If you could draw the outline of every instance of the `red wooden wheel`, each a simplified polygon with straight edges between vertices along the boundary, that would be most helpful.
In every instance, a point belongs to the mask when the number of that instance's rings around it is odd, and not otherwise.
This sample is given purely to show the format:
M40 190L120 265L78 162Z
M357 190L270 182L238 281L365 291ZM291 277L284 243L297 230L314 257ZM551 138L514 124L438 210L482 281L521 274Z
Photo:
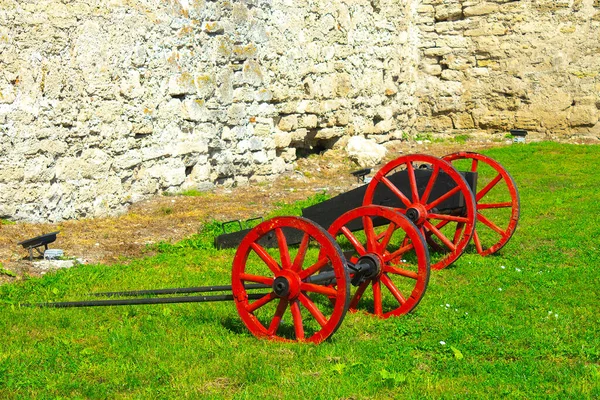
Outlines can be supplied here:
M373 303L370 312L382 318L406 314L415 308L425 293L429 278L429 254L423 237L416 226L406 217L394 209L380 206L363 206L345 213L333 222L328 231L336 238L347 256L351 253L349 266L351 279L358 278L352 271L352 266L370 259L378 264L377 273L362 278L350 302L350 310L356 310L359 304ZM406 237L410 244L402 244ZM371 290L367 291L370 285Z
M477 226L474 233L473 240L478 253L483 256L495 253L509 241L516 229L520 211L520 202L518 190L512 177L500 163L484 155L472 152L458 152L443 157L443 159L452 163L457 169L477 172L477 187L482 189L476 190Z
M232 290L239 315L244 323L253 335L274 340L320 342L326 339L334 333L342 322L348 307L349 295L349 283L343 254L334 239L322 228L310 220L298 217L278 217L259 224L244 237L234 257L232 272ZM262 283L267 289L267 293L251 302L248 286ZM302 239L297 247L289 247L287 238L295 235ZM277 248L267 249L265 242L271 240ZM329 280L323 280L323 276L329 276Z
M377 172L367 187L362 205L376 204L389 205L394 207L411 219L419 229L429 245L432 259L431 269L442 269L454 262L465 250L473 234L475 226L476 208L474 196L465 178L448 162L430 155L417 154L402 156L388 163ZM406 238L403 244L411 244L410 239Z

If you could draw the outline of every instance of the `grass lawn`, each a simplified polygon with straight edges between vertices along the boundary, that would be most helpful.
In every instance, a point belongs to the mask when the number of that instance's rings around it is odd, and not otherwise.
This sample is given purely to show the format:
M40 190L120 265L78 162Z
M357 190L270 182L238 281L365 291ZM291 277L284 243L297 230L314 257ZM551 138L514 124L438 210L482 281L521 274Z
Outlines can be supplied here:
M539 142L484 151L509 169L520 190L521 214L518 229L510 242L495 255L482 258L471 248L452 266L440 271L432 271L426 295L411 315L381 320L360 312L347 314L339 330L321 345L279 343L255 339L240 321L233 303L153 305L72 309L46 309L21 307L17 304L82 299L88 292L114 290L229 284L234 250L215 251L204 235L177 246L163 244L161 254L124 265L88 265L0 287L1 308L0 321L0 398L309 398L497 398L600 398L600 146L580 146Z

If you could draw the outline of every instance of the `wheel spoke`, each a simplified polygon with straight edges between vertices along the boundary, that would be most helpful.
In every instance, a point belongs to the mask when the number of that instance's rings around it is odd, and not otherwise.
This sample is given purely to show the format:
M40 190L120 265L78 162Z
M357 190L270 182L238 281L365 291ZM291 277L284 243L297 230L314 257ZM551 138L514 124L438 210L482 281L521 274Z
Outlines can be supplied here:
M378 316L382 316L383 315L382 306L382 301L381 288L379 279L374 279L372 282L373 295L374 307L374 314Z
M458 223L456 228L453 240L453 243L458 243L459 240L462 234L465 224L463 223Z
M407 171L409 179L409 182L411 190L411 194L412 202L414 203L419 201L418 191L417 187L415 174L414 169L414 168L411 161L406 164L407 168Z
M367 252L363 246L353 234L346 226L345 226L341 228L341 231L344 235L350 242L361 256L365 254Z
M278 263L269 255L265 249L255 242L251 244L251 247L256 253L265 263L273 273L278 274L281 269Z
M305 339L302 318L300 309L299 304L297 300L292 302L291 307L292 318L293 317L294 328L297 340L301 341Z
M394 266L389 265L385 265L384 268L384 272L402 276L409 278L411 278L417 280L419 275L415 272L407 270Z
M322 257L314 264L308 268L299 272L300 279L302 279L303 280L317 272L324 267L330 262L329 258L325 257Z
M473 237L474 243L479 254L484 252L478 233L476 228L474 231Z
M476 172L478 167L478 164L479 160L473 157L471 167L471 172Z
M367 251L371 252L375 251L376 245L375 234L374 230L373 223L369 216L362 217L363 227L366 237Z
M281 228L276 228L275 231L277 239L280 254L281 264L282 269L291 269L291 263L289 251L286 238Z
M245 282L249 282L260 283L268 285L272 285L273 283L273 278L266 277L243 273L241 274L240 275L240 279Z
M496 232L503 237L507 236L506 235L506 232L505 232L495 224L487 218L480 213L477 213L477 219L484 224Z
M252 313L259 308L267 304L276 298L276 297L273 292L272 292L268 294L250 304L247 304L246 309L249 313Z
M405 298L387 275L383 274L382 276L381 274L381 282L387 287L390 292L398 302L402 305L407 302Z
M501 174L499 172L496 177L485 186L481 191L477 193L476 198L476 202L477 202L487 194L502 178Z
M457 222L461 223L465 223L469 222L469 219L465 217L461 217L442 214L433 213L429 213L427 216L431 219L436 219L440 220Z
M439 166L435 165L433 169L432 173L430 177L426 188L423 194L421 199L421 203L427 203L428 200L431 192L434 186L436 180L439 173Z
M428 211L432 209L444 201L448 199L457 193L461 190L459 186L457 186L452 189L432 202L428 204L427 204L426 208Z
M505 202L501 203L495 203L481 204L477 204L477 209L488 209L505 208L512 207L513 203L511 202Z
M361 298L369 284L369 281L365 281L359 286L352 299L349 306L350 309L356 309L359 302Z
M436 242L432 239L432 232L427 230L423 227L422 226L421 231L421 232L426 241L430 246L433 250L440 253L445 252L445 249L443 248ZM445 222L447 221L443 221L441 222Z
M319 324L322 327L326 325L327 321L325 317L310 298L302 293L299 295L299 299L302 304L311 314Z
M310 236L305 233L302 239L297 253L292 266L292 270L296 272L301 271L305 258L308 246L310 240Z
M382 254L385 252L388 245L390 241L392 236L396 229L396 225L392 222L391 221L386 231L383 233L384 235L379 245L379 253Z
M388 179L385 176L381 178L380 182L384 183L402 202L408 208L411 204L410 200Z
M300 288L302 291L318 293L329 297L336 297L337 295L337 291L333 288L331 287L314 284L302 282L300 285Z
M281 323L282 318L287 308L288 303L287 299L281 298L276 310L270 325L267 331L268 335L271 336L275 335Z
M404 246L390 254L384 254L383 258L385 262L387 262L395 259L400 257L404 254L409 251L414 247L412 243L407 244L409 245Z
M445 246L452 251L456 251L456 246L440 231L430 223L427 221L425 221L425 225L433 234L439 238Z

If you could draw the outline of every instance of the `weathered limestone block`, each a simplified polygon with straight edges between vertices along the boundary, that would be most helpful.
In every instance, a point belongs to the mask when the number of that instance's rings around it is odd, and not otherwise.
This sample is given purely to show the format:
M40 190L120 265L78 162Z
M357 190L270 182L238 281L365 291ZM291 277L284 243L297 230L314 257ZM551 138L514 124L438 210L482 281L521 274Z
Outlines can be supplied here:
M85 179L103 179L99 177L106 177L112 165L112 159L105 151L98 149L87 149L89 150L84 150L80 157L81 162L80 167L80 174Z
M202 25L202 30L207 33L212 34L220 34L224 33L225 29L223 25L220 21L204 21Z
M443 115L442 116L428 117L418 117L416 123L416 129L419 131L433 131L438 132L447 130L453 128L453 124L452 120L449 116Z
M540 128L540 123L539 116L527 111L518 111L515 116L515 128L530 130L536 130Z
M295 130L298 126L298 116L295 114L291 114L293 115L288 115L281 118L278 124L278 128L283 131L289 132Z
M273 92L268 89L262 88L254 92L254 100L261 102L269 102L274 99L273 98Z
M193 76L189 73L185 72L183 73L174 75L169 78L168 87L168 91L169 95L174 96L178 96L196 93L196 88Z
M266 152L262 150L251 153L254 164L265 164L269 162L269 158ZM268 174L272 172L268 170L267 170L263 172L265 173L263 174Z
M65 154L67 150L67 145L64 141L45 139L40 141L39 146L40 151L47 153L53 156L57 156Z
M595 105L583 105L581 106L575 106L571 108L569 118L569 122L572 127L589 126L595 126L599 119L599 115L598 110Z
M442 79L452 81L461 81L464 79L464 75L465 74L460 71L455 70L451 69L447 69L442 71L441 76Z
M205 122L210 121L214 118L214 114L211 110L206 107L206 102L201 99L185 99L181 104L181 117L186 120L198 122Z
M469 29L464 32L464 35L468 37L494 36L501 36L507 34L508 30L502 23L488 23L486 24L482 24L476 28L472 29Z
M481 115L477 115L476 120L477 126L484 129L507 130L514 127L514 114L509 112L497 111L492 111Z
M239 61L243 61L250 58L255 58L258 52L257 46L252 43L245 45L234 45L232 49L232 53L235 59Z
M263 82L264 79L260 64L253 60L246 60L243 65L242 73L243 75L243 82L253 86L260 86Z
M318 118L316 115L312 114L306 114L301 116L298 122L298 127L301 128L314 128L318 126Z
M278 155L283 161L287 163L291 163L296 160L296 153L297 149L292 147L291 148L287 148L280 150L278 150Z
M2 87L0 87L0 104L11 104L15 101L16 97L16 90L14 86L12 85L6 84Z
M343 136L346 132L345 128L341 127L331 127L333 128L329 128L319 129L315 135L315 139L320 140L325 140L339 137Z
M474 121L471 115L471 114L464 112L466 113L461 113L453 114L451 117L453 124L455 129L473 129L475 126Z
M128 78L122 81L120 87L120 93L127 98L132 99L140 97L145 93L144 89L141 85L140 80L140 75L139 71L135 70L133 71L129 71Z
M296 130L292 132L291 131L292 137L292 143L293 145L304 144L306 140L309 133L309 131L305 128L300 128Z
M424 51L424 55L431 57L438 57L443 56L449 54L453 51L452 48L445 46L447 47L435 47L427 49Z
M185 172L185 166L180 160L175 159L160 162L144 170L141 174L149 177L157 181L162 188L167 188L180 185L184 182L186 177Z
M437 64L426 64L421 66L422 70L428 75L437 76L441 75L442 71L442 69L441 65Z
M115 165L119 170L123 170L130 169L139 165L142 163L142 153L138 150L128 150L124 155L118 156L115 160Z
M229 108L227 112L227 122L232 125L238 125L245 121L247 116L246 112L246 108L244 104L232 104Z
M214 94L215 90L215 79L213 75L209 74L199 73L194 78L194 82L196 90L196 94L199 98L204 99L208 99Z
M395 121L391 118L389 119L385 119L375 124L374 129L374 133L378 134L380 135L377 136L384 136L379 134L385 133L392 131L395 127ZM382 142L388 140L387 136L385 140L382 139Z
M23 180L25 175L24 174L24 169L15 165L11 165L13 166L8 166L4 168L0 168L0 183L8 183L19 182ZM11 214L6 214L9 215Z
M497 12L499 8L498 4L489 2L483 2L476 5L469 7L465 7L463 11L464 16L467 17L479 16L486 15Z
M436 21L441 21L456 20L462 18L463 13L461 4L443 4L435 7L435 17Z
M55 173L54 168L49 167L54 161L54 159L49 157L44 156L40 156L29 160L25 163L24 176L25 182L47 182L51 181L54 177Z
M283 149L289 146L292 141L292 134L291 132L281 131L277 131L274 136L275 146L278 149Z
M371 167L380 163L387 153L387 149L381 145L372 140L367 139L361 136L354 136L349 139L346 150L350 158L362 167Z

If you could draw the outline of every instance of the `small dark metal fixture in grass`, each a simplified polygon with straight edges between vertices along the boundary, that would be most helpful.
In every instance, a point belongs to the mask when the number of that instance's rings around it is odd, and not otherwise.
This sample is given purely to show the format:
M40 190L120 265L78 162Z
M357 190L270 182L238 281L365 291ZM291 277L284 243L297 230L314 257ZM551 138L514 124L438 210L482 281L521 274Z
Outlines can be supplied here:
M44 252L39 249L43 246L45 250L48 250L48 244L52 243L56 241L56 237L59 231L49 233L45 234L19 242L18 241L18 245L22 245L24 249L28 249L30 261L33 261L33 252L34 248L41 256L44 256Z
M511 132L510 133L513 137L513 141L516 143L525 143L527 134L528 133L526 130L522 129L513 129L509 131Z
M367 184L303 210L302 217L277 217L260 223L254 227L221 235L215 241L218 248L237 248L233 261L231 285L97 293L93 295L112 297L138 296L143 298L44 303L39 306L54 307L77 307L219 301L233 300L243 322L254 336L274 340L320 342L330 337L339 327L347 311L364 310L380 318L403 315L413 310L423 297L429 280L430 268L441 269L453 263L467 248L472 238L476 252L484 256L494 253L504 246L514 233L519 216L519 196L513 179L500 164L484 155L468 152L459 152L440 158L422 154L401 156L382 167ZM209 293L231 292L227 294L174 297L156 297L171 294ZM460 173L453 165L461 167ZM356 288L351 296L351 286Z

